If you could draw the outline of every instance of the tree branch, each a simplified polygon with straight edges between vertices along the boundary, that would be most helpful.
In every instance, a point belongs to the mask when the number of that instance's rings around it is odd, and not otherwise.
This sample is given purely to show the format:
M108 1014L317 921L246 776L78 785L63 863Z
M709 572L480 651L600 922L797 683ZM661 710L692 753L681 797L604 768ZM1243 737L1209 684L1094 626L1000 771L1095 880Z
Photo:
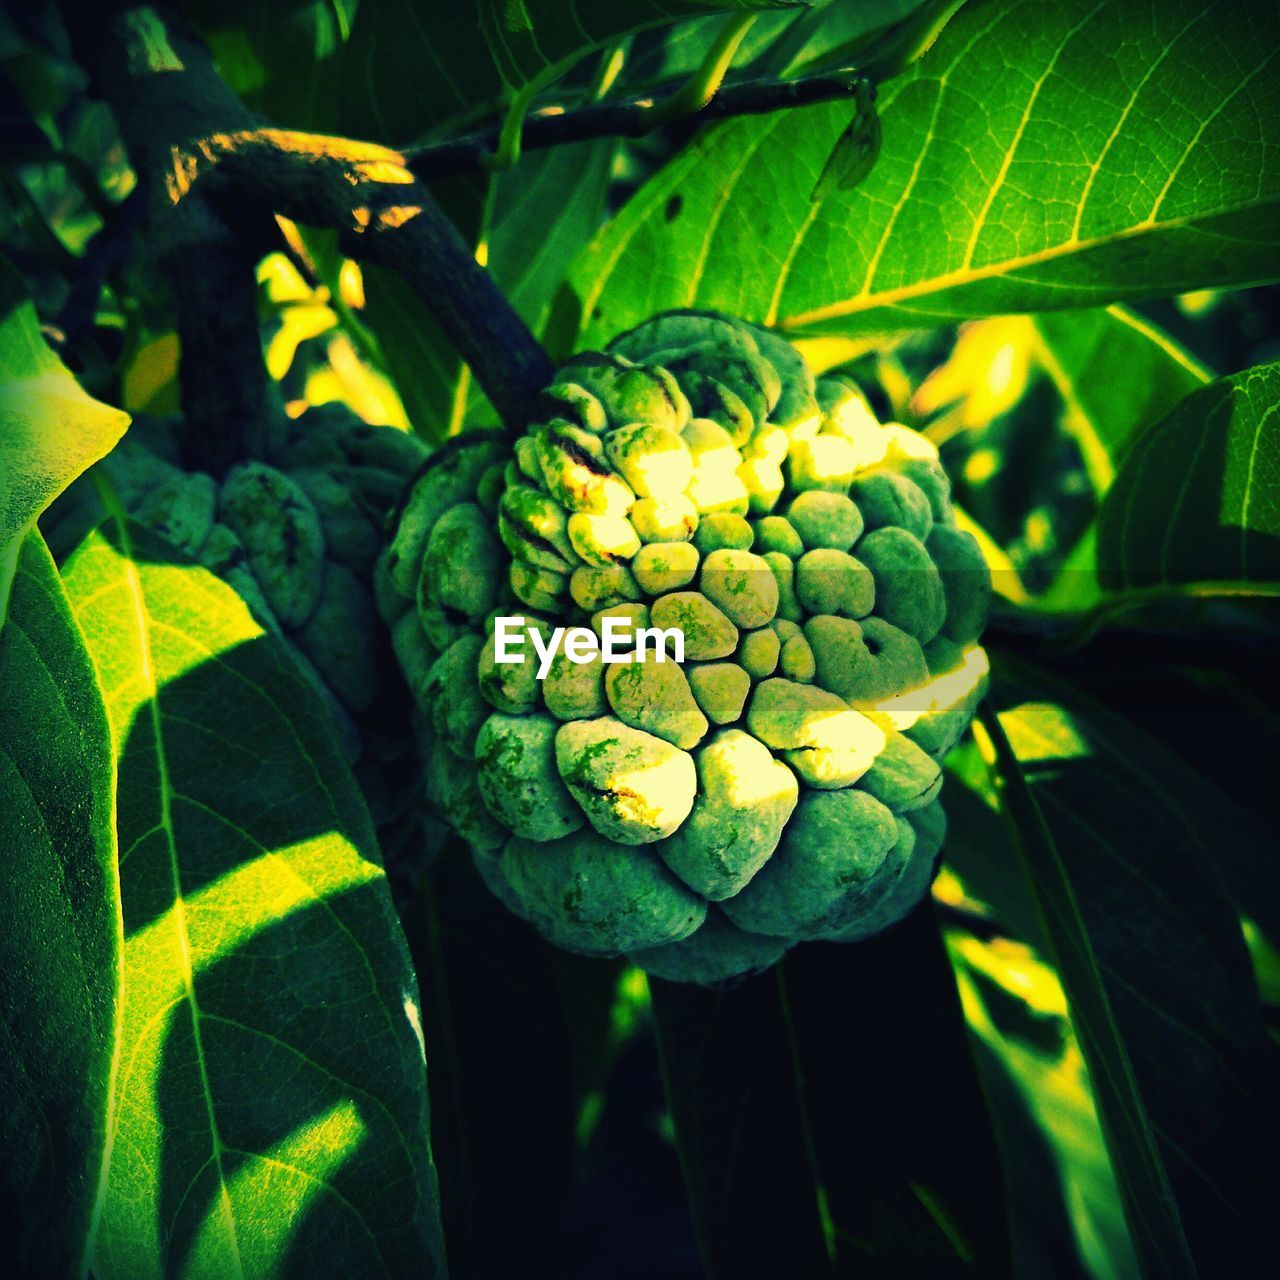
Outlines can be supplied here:
M547 106L531 112L525 122L520 145L522 153L603 137L641 137L667 122L663 118L668 100L649 95L612 102L603 102L569 112L560 106ZM684 118L688 121L709 122L745 115L759 114L836 99L853 99L859 87L868 84L865 76L853 68L845 68L807 78L750 81L724 87L702 107ZM495 126L406 152L408 169L419 179L429 180L481 170L498 149L500 126Z
M106 212L103 224L88 242L56 322L67 345L73 347L81 341L93 325L104 284L125 262L133 236L144 222L147 200L145 186L139 182L126 198Z
M111 18L100 41L99 78L138 171L148 176L153 194L156 248L175 282L180 311L192 316L183 332L184 354L194 340L216 373L195 374L195 353L191 351L191 414L233 436L267 390L255 320L245 316L245 272L270 240L270 214L279 213L306 224L336 228L345 233L349 253L399 270L427 304L509 427L524 426L553 371L546 354L423 185L408 168L404 154L378 145L264 127L221 80L204 45L144 6ZM226 314L218 314L218 287L225 286ZM184 407L188 394L184 360Z

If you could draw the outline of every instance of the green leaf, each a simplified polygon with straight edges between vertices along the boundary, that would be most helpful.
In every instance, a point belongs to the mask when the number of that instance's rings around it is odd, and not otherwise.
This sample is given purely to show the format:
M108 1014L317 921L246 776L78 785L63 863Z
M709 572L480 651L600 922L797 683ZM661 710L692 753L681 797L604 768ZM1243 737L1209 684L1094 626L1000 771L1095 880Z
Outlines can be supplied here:
M518 5L501 0L473 0L425 5L409 0L362 0L354 23L345 66L347 127L360 135L399 145L412 140L450 117L465 114L507 95L549 83L583 56L639 30L713 12L744 12L782 8L794 0L605 0L523 0Z
M8 621L0 636L0 861L6 870L0 880L0 1138L0 1195L6 1205L22 1205L20 1236L6 1239L0 1254L31 1276L81 1275L106 1142L117 1046L122 936L114 818L115 783L110 733L101 691L48 550L37 533L30 533L18 558Z
M984 711L982 722L994 744L1002 801L1031 877L1049 946L1087 1063L1137 1253L1150 1276L1233 1274L1261 1246L1263 1170L1276 1134L1276 1112L1266 1081L1275 1074L1274 1049L1265 1036L1255 986L1235 913L1214 866L1221 842L1248 838L1250 832L1217 820L1224 808L1202 803L1207 791L1162 748L1105 711L1035 670L1004 662L993 699L1005 712Z
M1256 367L1216 381L1190 394L1135 442L1127 456L1099 515L1098 562L1103 586L1112 588L1221 582L1275 583L1280 575L1280 362Z
M801 944L771 971L722 993L650 979L665 1081L704 1262L712 1277L760 1274L994 1276L1010 1271L1003 1182L985 1103L979 1089L951 970L929 904L877 938L850 945Z
M598 1086L602 1052L607 1046L620 963L570 955L551 947L500 903L479 879L469 851L453 838L433 862L404 920L423 994L423 1027L432 1051L429 1072L433 1110L433 1149L440 1173L442 1208L452 1274L474 1277L539 1274L555 1255L577 1162L576 1128L586 1093Z
M105 455L122 435L130 416L90 398L45 344L34 307L23 284L6 260L0 257L0 626L4 619L9 587L25 533L48 504L91 464Z
M343 50L357 6L354 0L293 0L269 5L222 0L184 0L183 10L209 45L221 74L249 105L283 127L331 132L336 126L343 71Z
M1037 341L1032 352L1052 380L1064 403L1064 427L1075 438L1096 493L1103 494L1113 481L1117 463L1134 435L1160 419L1190 392L1209 381L1212 375L1196 360L1169 337L1124 306L1115 305L1105 309L1041 314L1032 320Z
M862 0L854 5L845 0L807 0L803 8L760 13L742 41L734 61L735 77L768 79L803 75L820 68L863 64L860 55L886 37L916 25L923 14L945 7L958 8L964 0ZM721 13L709 17L692 19L630 41L620 83L640 93L660 82L691 74L703 63L708 49L725 24Z
M1083 1272L1100 1280L1135 1276L1137 1267L1078 1043L1072 1033L1057 975L1033 952L1001 938L986 943L953 929L947 939L984 1089L991 1100L992 1117L1007 1173L1017 1275L1077 1277Z
M470 372L428 308L400 273L369 263L362 267L366 305L360 315L376 337L386 371L393 381L414 433L436 443L463 428L473 389ZM478 245L484 237L488 180L477 177L452 179L437 185L434 193L443 209L470 245Z
M817 1277L830 1274L834 1244L825 1212L787 1025L785 996L779 970L774 969L726 992L649 979L663 1078L700 1251L709 1280L753 1274L791 1274Z
M428 1139L426 1082L416 983L389 896L367 812L343 762L317 695L280 641L261 630L233 590L135 526L114 520L87 540L66 566L67 591L107 695L119 772L118 828L125 938L122 1064L93 1268L104 1279L175 1275L443 1275L437 1192Z
M548 81L586 53L639 30L714 11L738 13L795 6L796 0L581 0L567 6L560 0L527 0L518 8L499 0L478 0L479 18L491 55L505 84L513 89Z
M997 1150L988 1103L980 1089L953 974L931 903L927 899L906 920L879 936L849 945L800 945L782 961L803 1089L813 1124L814 1145L836 1243L836 1272L842 1276L904 1275L1001 1277L1011 1271L1006 1210L1008 1175Z
M1274 6L1232 5L1210 8L1184 0L1132 0L1083 6L1040 0L975 0L953 17L927 54L880 93L883 148L874 170L855 191L834 194L815 208L808 195L852 112L849 103L833 103L730 122L701 136L637 193L581 257L573 274L589 346L673 305L717 308L797 334L848 334L935 325L975 316L1087 306L1196 288L1260 282L1280 275L1280 159L1275 62L1280 46L1280 13Z

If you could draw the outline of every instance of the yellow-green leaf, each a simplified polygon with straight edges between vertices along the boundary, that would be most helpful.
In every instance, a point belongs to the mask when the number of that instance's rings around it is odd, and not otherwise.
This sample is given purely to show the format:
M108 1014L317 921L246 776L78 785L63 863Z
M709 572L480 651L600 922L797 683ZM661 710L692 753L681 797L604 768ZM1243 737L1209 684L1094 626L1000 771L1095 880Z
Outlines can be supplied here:
M84 542L65 569L69 595L107 695L119 772L119 841L125 941L122 1065L93 1266L102 1280L171 1276L443 1275L436 1182L429 1147L425 1069L416 983L390 899L370 820L331 734L325 709L281 641L261 630L233 590L138 528L114 519Z
M34 307L20 278L4 259L0 258L0 625L3 621L10 583L24 535L45 507L91 464L106 454L122 435L129 421L128 415L88 396L44 342Z
M672 305L720 309L797 334L844 334L921 327L977 316L1087 306L1205 287L1255 283L1280 277L1280 76L1280 12L1274 5L1203 4L1196 0L1145 0L1068 4L1055 0L972 0L949 23L925 57L883 88L878 105L884 139L875 168L853 192L833 192L817 207L809 198L822 167L853 112L850 103L831 103L728 123L696 140L638 192L581 256L573 274L589 346Z

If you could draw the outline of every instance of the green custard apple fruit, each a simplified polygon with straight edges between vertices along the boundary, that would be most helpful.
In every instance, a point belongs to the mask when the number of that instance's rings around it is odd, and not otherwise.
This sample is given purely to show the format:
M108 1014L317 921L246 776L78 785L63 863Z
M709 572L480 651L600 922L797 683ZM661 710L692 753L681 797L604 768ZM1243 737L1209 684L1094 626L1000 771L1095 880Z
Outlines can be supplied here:
M976 540L957 527L948 484L932 443L902 425L878 423L858 388L838 377L816 380L797 351L771 332L721 315L690 311L662 314L564 366L542 397L542 415L511 446L496 432L461 436L430 462L407 497L379 574L379 599L405 674L431 731L427 752L427 799L468 843L490 889L553 943L582 954L625 954L649 972L674 980L719 984L768 966L800 940L857 941L901 919L927 892L944 838L940 761L963 734L985 689L988 662L978 642L988 609L991 579ZM666 633L667 659L574 651L559 627L589 628L599 637L635 626ZM523 628L525 661L512 662L503 633Z
M99 467L127 514L232 585L262 625L283 637L326 703L346 754L360 780L389 860L421 834L417 750L401 681L375 606L373 572L385 543L388 514L427 454L417 439L392 428L368 426L340 404L309 408L294 422L282 417L273 458L235 465L221 481L178 465L181 420L138 419L124 440ZM72 486L44 521L44 532L56 556L64 559L105 514L89 477Z

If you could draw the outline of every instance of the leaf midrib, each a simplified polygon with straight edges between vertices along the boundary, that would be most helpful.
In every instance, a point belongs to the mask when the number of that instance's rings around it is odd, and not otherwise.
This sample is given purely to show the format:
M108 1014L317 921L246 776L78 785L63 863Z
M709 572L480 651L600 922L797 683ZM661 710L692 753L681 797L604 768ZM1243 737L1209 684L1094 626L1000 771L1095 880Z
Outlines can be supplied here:
M1033 253L996 261L978 268L960 268L879 293L866 293L823 307L779 318L776 327L782 331L795 330L892 305L897 302L942 292L953 287L1007 275L1027 267L1118 243L1147 234L1192 227L1201 221L1220 218L1280 203L1280 197L1267 195L1158 222L1147 221L1084 240L1075 237ZM1084 290L1090 286L1067 286Z
M161 816L159 828L164 831L170 862L174 900L172 910L179 951L184 997L190 1009L195 1055L211 1138L212 1160L217 1173L219 1201L234 1259L236 1280L244 1280L244 1270L222 1156L224 1149L217 1121L203 1040L200 1009L195 988L176 839L171 810L171 787L157 684L152 659L145 592L137 570L135 552L123 514L111 493L108 498L125 554L124 579L133 609L137 630L141 677L148 692L147 703L152 735L156 746L156 765L159 781Z

